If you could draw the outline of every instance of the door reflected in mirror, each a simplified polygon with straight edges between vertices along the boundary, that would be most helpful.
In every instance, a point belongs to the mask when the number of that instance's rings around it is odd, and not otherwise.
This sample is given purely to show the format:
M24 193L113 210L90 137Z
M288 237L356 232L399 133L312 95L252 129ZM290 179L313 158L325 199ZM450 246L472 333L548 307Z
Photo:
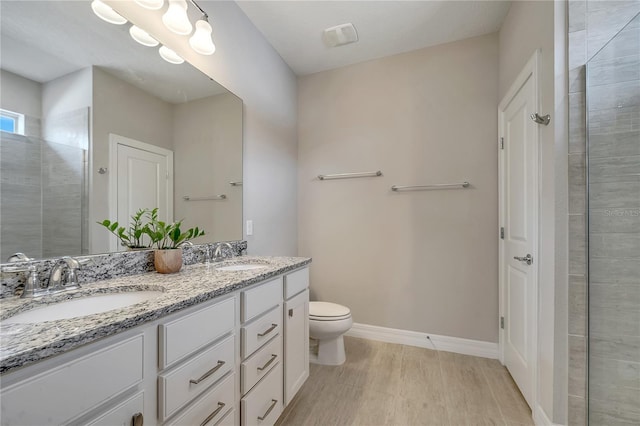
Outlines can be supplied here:
M108 219L126 223L138 209L158 207L166 220L184 220L184 229L197 226L207 231L196 243L242 239L242 100L187 63L174 65L161 60L156 48L143 47L129 36L129 24L118 26L107 24L94 15L88 2L62 1L2 1L0 5L2 66L0 78L2 127L0 134L0 263L14 252L24 252L30 257L41 258L106 252L124 249L112 235L96 222ZM126 155L118 151L118 146L131 148Z

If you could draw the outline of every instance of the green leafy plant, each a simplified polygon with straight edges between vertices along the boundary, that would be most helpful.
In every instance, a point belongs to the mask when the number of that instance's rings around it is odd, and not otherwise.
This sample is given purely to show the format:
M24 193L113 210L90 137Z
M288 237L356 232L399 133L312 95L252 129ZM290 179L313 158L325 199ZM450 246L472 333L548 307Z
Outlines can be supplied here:
M182 244L198 237L205 235L205 232L197 227L189 229L183 232L181 229L182 224L182 220L172 223L168 223L158 220L158 209L156 208L147 213L148 222L143 231L150 237L152 246L154 246L158 249L173 249L177 248Z
M146 233L147 224L143 223L143 216L149 213L149 209L139 209L131 218L131 222L128 228L119 225L118 221L112 222L107 219L97 223L105 227L120 240L121 245L134 249L137 248L149 248L150 244L144 244L143 237Z

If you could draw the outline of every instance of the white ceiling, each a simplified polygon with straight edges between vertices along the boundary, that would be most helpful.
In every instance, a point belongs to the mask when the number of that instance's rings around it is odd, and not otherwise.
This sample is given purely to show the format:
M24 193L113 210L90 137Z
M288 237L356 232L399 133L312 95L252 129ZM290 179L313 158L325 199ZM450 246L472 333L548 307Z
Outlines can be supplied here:
M498 31L510 7L511 1L456 1L452 0L436 1L299 1L238 1L238 5L297 75L304 75L383 57ZM326 47L322 41L323 29L348 22L353 23L357 30L360 39L357 43L333 48Z
M99 67L121 79L170 103L184 102L226 92L224 88L187 63L179 65L170 64L161 59L156 48L144 47L134 41L128 34L130 24L119 26L107 23L99 19L91 9L89 0L73 1L46 1L0 0L0 66L6 70L41 83L47 82L74 71L94 65Z

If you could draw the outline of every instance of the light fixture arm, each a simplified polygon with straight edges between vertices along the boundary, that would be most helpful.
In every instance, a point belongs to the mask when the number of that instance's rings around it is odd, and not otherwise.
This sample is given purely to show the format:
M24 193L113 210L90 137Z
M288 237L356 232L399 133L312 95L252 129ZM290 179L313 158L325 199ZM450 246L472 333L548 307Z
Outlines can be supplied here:
M204 20L208 22L208 14L193 0L188 0L203 14Z

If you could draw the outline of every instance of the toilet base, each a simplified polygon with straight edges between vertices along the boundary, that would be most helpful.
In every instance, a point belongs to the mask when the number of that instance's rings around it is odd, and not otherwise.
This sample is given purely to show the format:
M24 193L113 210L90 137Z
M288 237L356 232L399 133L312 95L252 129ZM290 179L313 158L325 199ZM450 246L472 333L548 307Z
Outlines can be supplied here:
M345 352L343 335L333 338L319 340L313 339L317 341L317 353L310 353L310 362L315 364L333 366L342 365L346 360L346 354Z

